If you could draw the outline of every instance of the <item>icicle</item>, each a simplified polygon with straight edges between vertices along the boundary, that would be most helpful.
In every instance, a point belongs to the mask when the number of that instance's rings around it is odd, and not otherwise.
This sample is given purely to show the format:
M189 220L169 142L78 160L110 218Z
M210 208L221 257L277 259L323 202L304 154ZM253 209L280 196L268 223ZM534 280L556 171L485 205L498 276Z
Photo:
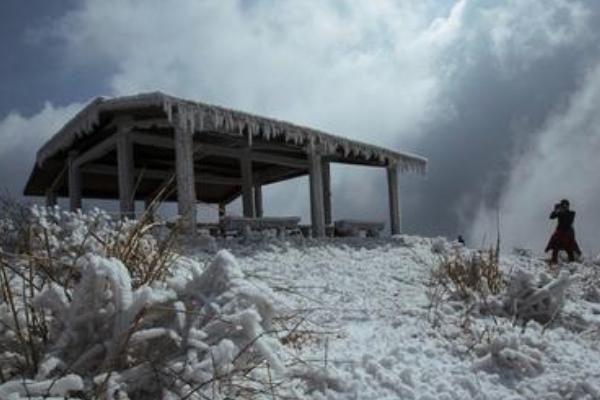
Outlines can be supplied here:
M196 124L195 106L193 105L186 105L185 108L185 116L186 120L187 128L191 133L195 132Z
M205 111L203 107L202 107L198 109L198 130L202 132L203 131L205 130Z
M259 121L255 120L252 120L250 123L252 134L253 136L257 134L259 132L260 128L261 125Z
M234 124L233 119L231 113L226 113L225 116L226 116L225 121L225 129L228 133L229 132L233 131Z
M163 101L163 110L165 113L167 117L168 122L171 123L172 121L172 101L168 98L164 98Z

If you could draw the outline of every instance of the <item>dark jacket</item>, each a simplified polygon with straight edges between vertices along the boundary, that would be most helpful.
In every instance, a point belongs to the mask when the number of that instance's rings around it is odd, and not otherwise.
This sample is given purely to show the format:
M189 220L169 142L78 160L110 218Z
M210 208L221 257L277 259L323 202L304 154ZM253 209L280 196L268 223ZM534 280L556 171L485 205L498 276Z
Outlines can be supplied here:
M567 210L554 210L550 215L550 219L558 219L557 230L562 231L569 231L573 229L573 224L575 216L575 211Z
M558 251L559 250L565 250L571 254L574 253L581 254L581 251L576 240L573 225L575 215L575 211L556 208L550 215L550 219L558 219L557 228L551 237L545 250L547 251L552 250Z

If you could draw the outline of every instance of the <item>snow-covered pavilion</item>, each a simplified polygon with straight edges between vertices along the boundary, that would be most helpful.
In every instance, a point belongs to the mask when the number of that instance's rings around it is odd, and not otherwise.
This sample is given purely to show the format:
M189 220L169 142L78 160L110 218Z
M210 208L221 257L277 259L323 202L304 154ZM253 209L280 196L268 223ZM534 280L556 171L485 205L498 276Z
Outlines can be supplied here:
M82 198L119 199L121 213L128 216L134 214L134 200L149 200L165 182L175 176L176 189L168 200L175 200L186 227L191 230L196 226L196 205L198 201L217 204L222 208L241 195L244 218L262 218L262 186L305 175L309 176L312 233L317 237L325 235L325 227L332 223L330 163L339 163L380 167L387 169L391 232L400 233L400 212L397 173L409 171L425 173L427 160L420 156L386 149L282 121L174 97L158 92L123 97L95 99L75 116L38 151L36 163L25 188L24 195L45 196L49 205L55 204L57 197L69 197L71 210L80 209Z

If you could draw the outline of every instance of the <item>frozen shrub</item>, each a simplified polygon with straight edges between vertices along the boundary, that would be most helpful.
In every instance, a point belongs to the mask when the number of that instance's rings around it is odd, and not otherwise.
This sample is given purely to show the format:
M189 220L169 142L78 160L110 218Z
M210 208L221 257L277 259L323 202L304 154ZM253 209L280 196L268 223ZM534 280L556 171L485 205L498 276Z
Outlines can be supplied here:
M481 252L465 253L458 251L453 255L444 257L437 268L432 271L431 282L432 286L441 286L452 298L459 299L464 299L471 298L477 293L484 295L498 293L503 285L502 275L497 258L492 250L488 252L482 253Z
M572 279L568 272L562 271L556 279L551 278L545 274L541 274L537 279L531 274L522 270L517 270L511 277L506 292L498 298L493 299L489 302L489 306L494 313L512 318L518 321L525 323L531 320L544 324L548 323L556 317L564 305L565 292Z
M30 217L30 212L29 208L11 197L6 192L0 195L0 248L6 251L15 252L21 250L23 245L27 243L28 228Z
M266 364L276 374L283 375L284 368L279 356L279 342L269 335L273 313L270 290L246 281L235 260L229 253L220 252L205 271L195 266L186 280L180 276L177 281L133 288L131 274L119 259L89 254L79 260L81 277L70 292L70 299L65 296L63 287L53 283L46 286L32 301L33 306L44 311L47 317L48 329L46 341L39 349L40 360L34 380L24 382L21 378L4 383L0 388L0 393L9 392L67 395L69 391L85 389L90 395L111 398L118 392L131 398L159 398L167 393L175 398L202 398L208 394L217 399L229 397L259 388L261 381L266 381ZM68 378L74 384L61 386L64 390L60 392L44 383ZM251 380L244 379L249 373Z
M496 336L490 343L481 343L474 348L476 354L478 358L474 363L473 368L476 370L482 370L488 372L498 372L511 373L524 376L536 376L543 372L544 368L542 363L543 353L543 346L524 339L517 335L509 333Z
M447 243L445 239L443 238L437 238L432 241L431 248L432 253L438 254L442 254L446 252L447 250Z
M155 233L162 224L147 219L133 220L114 218L102 210L94 209L88 213L62 211L58 207L50 208L33 206L31 210L32 217L29 228L30 233L28 243L29 253L35 257L39 264L37 269L48 274L50 279L57 282L67 282L78 277L80 273L79 262L82 257L91 254L117 258L124 263L131 273L134 286L150 283L163 276L175 257L173 250L176 236L176 229L159 239Z
M152 232L156 224L146 221L116 220L97 209L88 214L63 212L57 208L34 207L30 215L26 243L17 254L0 251L0 349L3 358L0 367L0 397L18 399L27 394L46 396L82 395L87 398L207 398L234 398L264 392L267 379L270 385L284 373L279 340L271 333L274 308L268 287L247 281L232 255L221 251L204 271L194 260L177 258L172 247L172 232L162 239ZM175 274L169 266L179 265Z

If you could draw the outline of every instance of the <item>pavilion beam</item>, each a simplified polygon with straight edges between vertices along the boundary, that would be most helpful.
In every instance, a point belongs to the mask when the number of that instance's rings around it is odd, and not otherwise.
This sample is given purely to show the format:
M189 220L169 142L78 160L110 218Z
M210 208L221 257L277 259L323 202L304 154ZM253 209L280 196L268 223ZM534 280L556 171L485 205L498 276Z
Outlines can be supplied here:
M260 172L255 175L254 179L255 183L259 183L263 186L267 184L274 183L280 181L294 178L306 175L308 174L308 170L291 170L284 173L280 172L275 173L269 172Z
M175 151L178 208L178 212L182 220L182 227L185 233L191 235L195 235L196 225L196 198L194 168L193 147L193 133L186 125L185 121L180 120L178 114L174 114L174 119L175 135L174 133Z
M115 149L118 135L111 135L99 143L95 145L83 153L78 156L73 160L73 164L79 167L80 166L87 163L98 159Z
M313 237L324 237L325 235L324 201L323 194L323 181L322 160L321 155L317 150L313 142L311 142L308 148L309 174L310 197L311 217L312 231Z
M332 221L332 207L331 184L331 178L330 161L323 159L322 162L322 173L323 191L324 213L324 222L326 226L331 225Z
M231 186L241 186L241 179L210 173L201 172L199 173L195 173L195 180L196 184L206 183L218 185ZM172 176L172 173L164 170L150 169L136 168L134 171L134 175L136 179L144 179L167 180ZM116 176L119 170L113 166L98 164L89 164L81 168L83 172L86 173L101 175Z
M81 209L82 203L82 195L81 172L80 167L75 162L77 155L73 151L69 153L68 160L68 188L70 203L70 210L74 212L75 210Z
M294 168L306 168L307 164L306 160L299 159L297 158L274 155L252 151L250 154L250 159L254 161L286 166ZM208 154L241 159L245 156L246 149L239 149L223 147L212 145L201 144L202 149L208 153Z
M250 155L252 161L261 162L303 169L307 168L308 164L306 160L297 158L269 154L256 151L252 151ZM200 151L205 155L214 155L236 159L241 159L247 155L247 148L225 147L207 143L196 143L194 147L194 152ZM141 145L155 147L173 149L173 144L171 138L154 135L147 135L136 131L133 135L133 142Z
M254 184L254 199L255 211L255 215L258 219L263 217L263 202L262 189L262 185L258 184Z
M401 219L399 198L398 175L398 169L396 164L392 164L387 167L388 193L389 197L390 217L390 222L391 234L393 235L401 233Z
M119 130L117 133L117 154L118 176L120 211L122 217L126 217L135 218L134 188L134 164L133 145L128 130Z
M250 150L247 150L245 155L240 159L240 164L242 183L242 194L243 216L249 218L253 218L256 216L255 209L255 202L253 190L252 160L250 156Z

